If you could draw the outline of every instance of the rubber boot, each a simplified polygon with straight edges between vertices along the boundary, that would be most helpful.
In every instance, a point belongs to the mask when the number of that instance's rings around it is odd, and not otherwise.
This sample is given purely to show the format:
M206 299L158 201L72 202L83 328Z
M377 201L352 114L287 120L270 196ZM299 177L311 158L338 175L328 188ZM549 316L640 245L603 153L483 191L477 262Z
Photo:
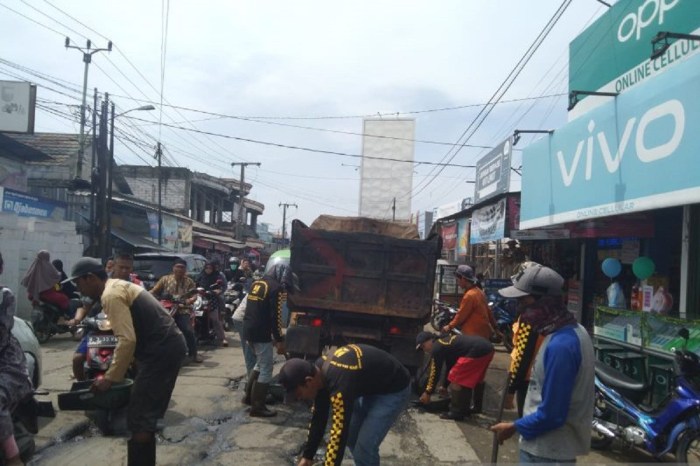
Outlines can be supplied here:
M137 442L133 440L128 440L127 448L128 466L155 466L156 462L156 444L155 437L148 442Z
M265 404L265 400L267 395L269 384L256 381L253 385L251 395L251 404L250 417L272 417L276 415L276 412L267 408Z
M476 385L473 391L473 405L471 408L470 413L480 414L483 410L483 400L485 389L485 382L481 382Z
M251 405L251 398L252 388L254 384L257 380L259 376L259 371L254 370L248 375L245 387L245 394L241 401L244 405Z
M450 410L446 413L441 414L439 418L443 419L461 421L468 413L469 407L471 403L472 394L472 390L463 386L460 390L450 389L451 400L450 405Z

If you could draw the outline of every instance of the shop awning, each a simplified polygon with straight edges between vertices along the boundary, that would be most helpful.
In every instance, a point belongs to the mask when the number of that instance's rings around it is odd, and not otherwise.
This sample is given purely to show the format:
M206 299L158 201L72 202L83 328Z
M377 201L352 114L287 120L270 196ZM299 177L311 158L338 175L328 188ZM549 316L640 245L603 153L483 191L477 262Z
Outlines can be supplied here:
M241 249L245 247L244 243L234 240L233 238L221 235L217 235L212 233L206 233L199 231L193 231L193 237L195 240L199 239L207 241L214 243L214 247L216 247L216 244L224 245L231 248L236 249Z
M137 249L140 249L156 251L168 251L168 249L161 246L154 242L133 233L128 232L119 228L112 227L111 232L113 236Z

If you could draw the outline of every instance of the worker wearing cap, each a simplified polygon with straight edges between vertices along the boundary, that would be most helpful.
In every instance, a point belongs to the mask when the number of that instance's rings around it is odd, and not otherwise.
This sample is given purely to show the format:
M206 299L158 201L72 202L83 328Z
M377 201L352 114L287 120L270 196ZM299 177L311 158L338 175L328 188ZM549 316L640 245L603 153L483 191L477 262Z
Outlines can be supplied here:
M494 355L494 348L491 342L479 336L471 335L459 335L451 334L441 337L433 333L423 331L416 336L416 349L422 350L430 355L428 366L428 378L426 388L419 400L424 404L428 404L435 389L440 371L444 365L449 383L450 401L449 412L441 414L442 419L461 420L470 413L480 413L482 409L483 397L485 387L484 380L488 367ZM474 395L474 406L471 410L472 395Z
M589 453L594 403L594 356L592 344L587 332L563 304L562 291L564 280L559 274L550 268L535 264L524 269L513 277L513 286L499 290L500 295L510 298L517 298L522 311L522 320L545 337L535 359L525 402L523 417L514 422L501 422L491 427L501 443L517 432L520 436L520 463L542 463L547 462L574 463L577 456Z
M492 335L496 330L494 326L495 322L491 312L488 307L486 296L483 292L477 285L478 281L475 276L474 270L469 265L459 265L455 273L457 280L459 286L466 290L460 303L459 309L452 321L441 329L443 333L448 333L455 329L460 330L462 334L480 336L486 339L490 339Z
M111 321L113 333L118 339L111 364L103 379L94 380L91 390L100 392L109 390L114 383L122 382L133 357L138 362L139 370L132 387L127 416L128 427L132 434L128 444L128 466L155 465L156 451L155 435L157 420L163 418L168 406L180 367L187 351L184 338L172 318L152 295L142 287L123 280L108 279L104 266L98 259L83 257L74 264L69 280L73 281L81 294L101 303L103 311Z
M331 424L324 465L329 466L342 464L346 444L350 448L356 465L376 465L380 464L379 447L389 430L405 407L410 395L410 377L407 369L395 358L388 353L370 345L352 344L337 349L332 355L318 359L315 363L295 358L288 360L282 368L278 379L292 399L314 400L313 413L306 444L298 466L311 466L316 452L324 433L331 409Z

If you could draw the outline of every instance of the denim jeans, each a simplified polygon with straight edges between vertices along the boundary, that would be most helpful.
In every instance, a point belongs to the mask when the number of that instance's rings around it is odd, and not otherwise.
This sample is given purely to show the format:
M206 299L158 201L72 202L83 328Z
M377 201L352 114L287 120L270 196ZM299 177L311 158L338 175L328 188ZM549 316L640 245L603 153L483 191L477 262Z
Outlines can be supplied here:
M394 393L360 397L355 402L349 428L347 447L351 450L356 466L375 466L380 464L379 446L398 417L407 405L410 395L410 383L406 388Z
M252 347L245 339L242 333L243 327L243 322L233 319L234 330L239 333L246 369L246 372L249 373L254 370L257 361L256 356Z
M545 463L549 463L563 466L566 465L571 465L576 463L576 459L562 460L552 459L534 455L521 449L519 452L519 462L522 464Z
M258 382L262 383L268 383L272 380L273 364L273 342L245 342L252 347L256 360L254 370L259 372Z

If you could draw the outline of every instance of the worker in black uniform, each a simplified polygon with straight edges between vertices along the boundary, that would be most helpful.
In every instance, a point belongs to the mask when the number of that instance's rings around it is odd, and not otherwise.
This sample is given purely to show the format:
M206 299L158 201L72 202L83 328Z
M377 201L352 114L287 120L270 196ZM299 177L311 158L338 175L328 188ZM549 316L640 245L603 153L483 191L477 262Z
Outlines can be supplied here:
M314 400L313 414L307 441L298 466L310 466L326 428L329 413L331 409L331 424L324 465L340 465L343 459L345 446L350 447L356 465L379 465L379 447L387 433L407 404L410 394L410 378L407 369L391 355L373 346L361 344L352 344L338 348L332 355L320 358L314 363L299 359L289 359L280 371L279 381L285 388L289 396L295 399Z
M451 399L449 412L441 414L441 418L447 419L460 420L470 413L480 413L482 409L485 386L484 379L487 368L494 355L494 348L492 343L485 338L475 335L463 335L451 334L441 337L430 332L420 332L416 339L417 349L421 349L430 355L430 360L428 364L428 378L425 390L419 400L424 404L428 404L432 394L435 390L440 371L444 364L447 379L450 383L450 395ZM472 394L474 399L474 404L471 408Z

